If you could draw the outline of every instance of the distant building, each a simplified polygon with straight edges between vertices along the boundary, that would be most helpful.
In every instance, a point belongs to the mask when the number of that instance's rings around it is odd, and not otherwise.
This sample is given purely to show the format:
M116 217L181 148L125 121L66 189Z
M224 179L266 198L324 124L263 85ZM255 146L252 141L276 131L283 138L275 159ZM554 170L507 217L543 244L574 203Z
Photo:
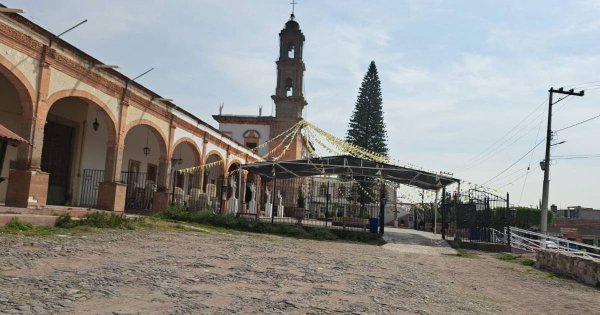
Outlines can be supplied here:
M596 246L600 246L600 209L587 208L580 206L572 206L565 209L558 209L555 205L552 209L554 216L552 224L549 228L549 233L557 234L567 239L576 241Z

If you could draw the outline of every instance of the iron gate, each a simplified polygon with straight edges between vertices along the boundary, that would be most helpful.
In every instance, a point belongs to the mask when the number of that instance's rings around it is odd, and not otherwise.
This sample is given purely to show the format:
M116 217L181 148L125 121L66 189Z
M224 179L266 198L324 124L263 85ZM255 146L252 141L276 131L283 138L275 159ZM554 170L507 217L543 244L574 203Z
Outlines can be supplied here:
M103 182L104 176L104 170L92 169L84 169L83 171L79 205L81 206L94 207L97 205L97 198L99 186L100 183Z
M444 239L474 242L483 242L508 244L510 237L504 237L505 228L509 226L509 217L515 214L509 208L509 195L507 194L506 198L485 191L474 189L470 189L467 195L451 194L444 194L441 201L442 231L442 236Z
M127 185L125 203L125 209L130 210L144 210L151 209L154 192L156 191L155 174L151 173L149 178L148 173L136 172L131 172L123 171L121 174L121 181Z

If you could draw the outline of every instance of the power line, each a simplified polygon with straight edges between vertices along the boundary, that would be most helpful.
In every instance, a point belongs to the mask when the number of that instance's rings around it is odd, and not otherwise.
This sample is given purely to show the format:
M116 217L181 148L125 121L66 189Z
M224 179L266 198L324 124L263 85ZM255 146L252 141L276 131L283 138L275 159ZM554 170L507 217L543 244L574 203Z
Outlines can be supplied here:
M520 195L518 204L521 204L521 202L523 195L525 186L527 182L529 171L530 173L531 165L533 160L533 156L535 151L534 149L531 153L529 162L526 175L524 180L523 183ZM544 119L540 119L540 123L538 125L538 129L534 143L538 141L539 133L540 133L543 120ZM564 103L563 106L564 108Z
M529 119L529 117L538 111L545 103L547 98L542 102L542 103L535 108L527 115L507 132L497 140L482 151L476 155L468 161L466 163L464 167L468 169L471 168L471 165L481 159L493 152L496 147L497 150L497 143L508 141L504 139L508 136L522 124ZM538 116L544 112L543 110ZM537 115L536 118L537 120ZM490 151L492 152L487 152Z
M539 142L532 148L523 155L509 166L502 171L491 178L487 181L482 184L484 185L493 180L504 173L510 169L519 162L541 144L545 142L543 141L547 140L544 138Z
M596 156L592 157L577 157L561 158L553 158L553 160L566 160L583 159L595 159L600 158L600 156Z
M492 146L487 149L477 158L471 160L471 162L468 162L462 170L463 172L471 169L483 163L491 158L495 156L495 154L501 152L532 132L536 128L526 129L530 128L529 124L544 115L545 111L541 111L533 119L519 129L513 134L506 138L511 132L509 132L492 144ZM519 124L514 127L511 131L515 130L524 120L522 120ZM527 131L524 133L522 132Z
M564 130L572 128L590 121L595 119L600 118L600 114L597 115L592 117L574 124L568 126L557 130L554 132L559 132Z
M527 170L527 167L525 166L521 167L520 167L513 171L507 174L506 174L488 182L488 184L490 184L494 182L501 182L512 176L513 176L518 173L520 173Z
M501 189L501 188L505 187L514 183L520 179L527 176L527 174L524 174L520 176L521 177L516 178L510 182L498 187L497 188L497 189Z
M519 179L523 178L527 175L527 171L526 168L519 168L518 171L513 173L509 176L505 176L505 178L501 180L497 180L495 184L489 184L497 188L498 190L498 188L506 186L503 184L508 183L514 183Z

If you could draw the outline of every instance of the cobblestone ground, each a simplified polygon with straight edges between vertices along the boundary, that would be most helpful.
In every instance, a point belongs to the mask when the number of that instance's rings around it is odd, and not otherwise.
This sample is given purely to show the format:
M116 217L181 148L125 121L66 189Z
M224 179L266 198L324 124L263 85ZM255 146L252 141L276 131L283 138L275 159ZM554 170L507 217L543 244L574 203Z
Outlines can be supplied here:
M323 242L247 234L206 233L179 231L108 231L81 236L61 237L29 237L0 234L0 313L45 314L49 313L106 314L290 313L294 314L319 313L391 314L406 313L433 314L464 313L597 314L600 309L600 291L564 279L554 278L528 267L498 260L485 254L470 259L442 253L403 251L368 245L333 242Z

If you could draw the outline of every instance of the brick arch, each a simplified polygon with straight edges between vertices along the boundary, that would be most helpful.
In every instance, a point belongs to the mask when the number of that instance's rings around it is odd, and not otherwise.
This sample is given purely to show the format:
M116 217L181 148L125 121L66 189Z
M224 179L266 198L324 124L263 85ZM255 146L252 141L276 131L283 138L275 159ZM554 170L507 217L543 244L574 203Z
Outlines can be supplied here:
M226 170L227 169L228 172L230 168L235 164L241 165L242 163L239 159L235 159L228 163Z
M187 144L191 146L193 152L194 152L196 166L201 164L201 152L195 141L194 142L191 138L185 137L181 137L183 138L178 139L174 144L170 154L171 158L172 159L178 145L183 144Z
M52 106L57 102L68 97L75 97L83 100L90 105L94 106L97 109L101 109L99 113L104 122L108 127L108 139L109 143L116 143L117 139L116 138L116 127L117 119L105 103L97 97L88 92L74 89L68 89L64 90L58 91L48 97L46 102L47 108L44 112L40 111L38 115L43 118L44 122L47 118L47 116L50 111Z
M35 90L21 71L17 69L16 65L15 65L3 56L0 54L0 73L6 77L16 89L22 106L22 116L27 119L33 120L34 106L34 100Z
M223 173L226 173L227 169L226 168L226 160L220 152L216 150L211 150L206 154L205 163L209 160L208 159L211 155L215 155L219 157L219 158L222 162L222 169Z
M124 136L122 141L124 142L120 145L124 145L125 140L129 131L133 128L140 125L144 125L148 127L156 137L159 144L160 154L160 159L167 159L168 154L167 149L167 143L165 134L161 131L160 127L153 122L145 119L139 119L134 121L133 121L126 126L123 132Z

